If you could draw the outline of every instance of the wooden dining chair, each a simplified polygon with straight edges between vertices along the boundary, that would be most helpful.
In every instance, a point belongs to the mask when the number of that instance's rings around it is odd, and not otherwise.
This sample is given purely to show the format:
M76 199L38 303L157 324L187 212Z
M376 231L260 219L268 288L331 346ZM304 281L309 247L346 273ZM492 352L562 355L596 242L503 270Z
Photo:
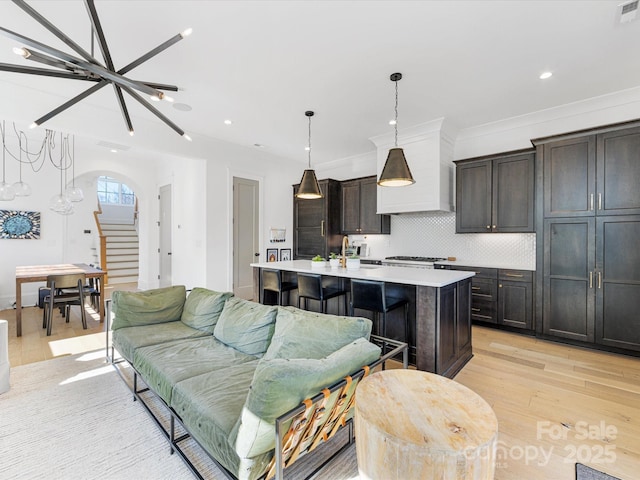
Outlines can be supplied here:
M69 322L70 312L70 307L75 305L80 306L81 316L83 328L87 330L86 314L84 306L85 300L84 288L86 280L86 274L51 275L47 276L47 288L49 288L49 294L45 298L43 316L43 328L47 328L47 336L51 335L54 308L58 307L62 307L66 318L66 322Z

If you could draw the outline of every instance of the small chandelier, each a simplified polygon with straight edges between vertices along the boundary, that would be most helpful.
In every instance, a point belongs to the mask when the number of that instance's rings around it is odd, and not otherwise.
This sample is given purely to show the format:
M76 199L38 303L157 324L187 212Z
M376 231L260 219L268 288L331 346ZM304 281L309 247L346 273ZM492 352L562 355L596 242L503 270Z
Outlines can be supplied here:
M387 186L394 187L407 186L415 183L404 154L403 149L398 147L398 129L397 125L398 113L398 81L402 79L402 73L395 73L390 76L390 80L395 83L395 120L394 124L395 136L395 147L390 149L383 170L377 183L381 186Z
M296 197L302 199L315 199L322 198L323 195L317 180L316 175L313 169L311 169L311 118L315 113L312 111L306 111L305 114L308 118L308 145L307 149L308 153L308 168L304 171Z

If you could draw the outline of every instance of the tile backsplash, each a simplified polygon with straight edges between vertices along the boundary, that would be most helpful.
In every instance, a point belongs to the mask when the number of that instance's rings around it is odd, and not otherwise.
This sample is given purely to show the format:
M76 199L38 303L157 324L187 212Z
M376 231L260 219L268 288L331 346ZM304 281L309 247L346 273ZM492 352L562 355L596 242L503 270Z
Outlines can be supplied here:
M535 270L536 233L455 234L455 213L443 212L428 212L391 216L391 235L355 235L350 238L355 244L366 242L369 248L370 256L374 258L383 258L387 256L399 255L449 257L456 257L459 265L466 265L496 267Z

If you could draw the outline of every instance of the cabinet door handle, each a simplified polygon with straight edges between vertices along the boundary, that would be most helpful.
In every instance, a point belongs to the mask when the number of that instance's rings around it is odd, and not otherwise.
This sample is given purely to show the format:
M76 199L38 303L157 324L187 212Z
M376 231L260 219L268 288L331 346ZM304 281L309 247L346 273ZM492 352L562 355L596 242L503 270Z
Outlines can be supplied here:
M602 194L600 193L598 193L598 210L602 210Z
M594 209L594 193L590 194L590 210L593 211Z
M521 278L525 275L521 274L517 274L505 273L505 276L510 277Z
M598 289L601 289L602 287L602 272L600 271L598 271Z
M321 222L321 236L324 237L325 235L325 222L323 219Z
M492 225L492 229L496 229L496 225Z
M487 225L486 228L489 229L492 227L489 225Z
M471 308L472 311L476 312L480 312L481 310L478 308Z
M471 286L472 290L479 290L482 288L473 286L472 287Z
M593 273L591 270L589 273L589 287L590 289L593 288Z

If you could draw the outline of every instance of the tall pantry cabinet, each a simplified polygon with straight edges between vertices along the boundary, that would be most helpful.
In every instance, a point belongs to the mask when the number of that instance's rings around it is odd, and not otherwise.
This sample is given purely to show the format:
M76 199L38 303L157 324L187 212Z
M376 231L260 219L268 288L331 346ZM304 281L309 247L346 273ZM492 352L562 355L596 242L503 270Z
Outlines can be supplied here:
M640 351L640 184L640 121L634 123L536 140L538 219L537 284L542 286L536 294L537 330L540 334L630 350Z

